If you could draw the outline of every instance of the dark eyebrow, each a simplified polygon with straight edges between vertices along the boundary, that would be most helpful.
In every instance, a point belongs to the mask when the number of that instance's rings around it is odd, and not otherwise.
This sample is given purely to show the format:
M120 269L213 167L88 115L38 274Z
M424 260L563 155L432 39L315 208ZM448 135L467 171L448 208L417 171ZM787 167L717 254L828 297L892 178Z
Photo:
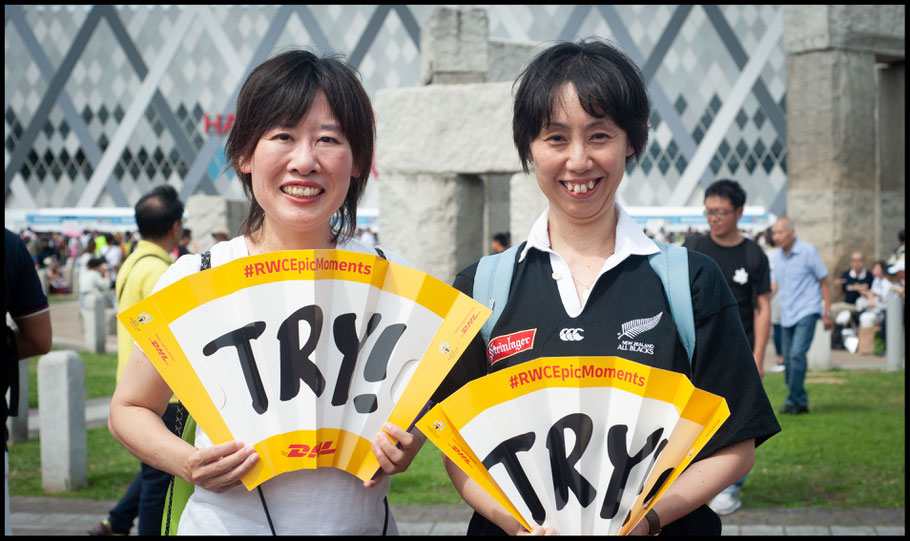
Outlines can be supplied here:
M334 131L335 132L341 133L341 130L339 126L335 124L320 124L319 128L322 130Z
M596 127L614 128L618 128L618 125L612 120L605 118L599 118L588 123L585 127L588 129ZM548 124L544 124L544 128L556 128L567 129L568 125L556 121L552 121Z

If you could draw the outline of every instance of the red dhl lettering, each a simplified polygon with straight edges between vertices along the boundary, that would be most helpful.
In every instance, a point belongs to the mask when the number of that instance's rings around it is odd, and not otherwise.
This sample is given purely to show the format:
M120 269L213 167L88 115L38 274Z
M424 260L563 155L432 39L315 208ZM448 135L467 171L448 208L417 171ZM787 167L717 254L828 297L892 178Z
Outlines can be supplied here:
M464 462L470 466L471 464L472 466L472 460L460 449L455 444L451 444L451 447L455 452Z
M462 335L465 335L477 319L479 315L475 313L471 315L471 316L463 327L462 330Z
M289 458L315 458L320 455L334 454L336 449L332 448L333 440L318 443L312 448L305 444L290 444L287 450L282 450L281 454Z
M156 340L150 340L151 345L152 345L158 354L165 363L169 362L168 361L168 357L163 349Z

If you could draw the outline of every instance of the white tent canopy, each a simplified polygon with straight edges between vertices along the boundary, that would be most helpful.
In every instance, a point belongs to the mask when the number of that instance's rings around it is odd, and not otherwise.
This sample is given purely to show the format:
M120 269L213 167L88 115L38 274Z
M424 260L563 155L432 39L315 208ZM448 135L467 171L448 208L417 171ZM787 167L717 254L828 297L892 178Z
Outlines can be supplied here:
M657 206L655 207L624 207L640 226L653 233L662 228L667 232L684 232L690 228L705 232L709 228L703 207L691 207ZM742 217L738 223L739 228L756 234L772 226L777 217L760 206L745 206Z
M137 229L133 207L62 208L26 209L5 209L5 227L17 233L27 227L36 232L50 232L71 233L80 232L84 230L108 232L120 232L133 231Z

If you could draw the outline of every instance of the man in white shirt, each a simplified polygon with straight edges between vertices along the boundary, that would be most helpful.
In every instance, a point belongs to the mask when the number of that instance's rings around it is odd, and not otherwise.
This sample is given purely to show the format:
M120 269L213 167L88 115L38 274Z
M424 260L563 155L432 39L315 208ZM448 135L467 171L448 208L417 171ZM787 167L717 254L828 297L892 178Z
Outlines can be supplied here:
M89 293L97 293L106 294L112 291L112 283L110 279L107 264L103 258L91 258L87 264L87 268L80 272L79 279L79 308L80 316L84 308L85 298Z

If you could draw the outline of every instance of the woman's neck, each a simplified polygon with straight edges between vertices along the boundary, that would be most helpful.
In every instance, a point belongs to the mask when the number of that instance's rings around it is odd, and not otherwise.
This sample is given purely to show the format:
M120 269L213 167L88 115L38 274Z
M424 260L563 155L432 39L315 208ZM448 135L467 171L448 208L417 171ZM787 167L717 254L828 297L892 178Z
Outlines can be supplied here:
M250 255L254 255L282 250L336 249L336 242L332 241L330 229L328 225L323 229L301 232L275 226L267 221L264 221L262 226L256 231L246 237L247 246Z
M611 211L594 221L584 223L567 221L551 214L548 223L548 231L551 247L555 251L567 259L581 257L586 259L597 258L604 262L614 252L616 231L618 216L615 206L611 206Z

